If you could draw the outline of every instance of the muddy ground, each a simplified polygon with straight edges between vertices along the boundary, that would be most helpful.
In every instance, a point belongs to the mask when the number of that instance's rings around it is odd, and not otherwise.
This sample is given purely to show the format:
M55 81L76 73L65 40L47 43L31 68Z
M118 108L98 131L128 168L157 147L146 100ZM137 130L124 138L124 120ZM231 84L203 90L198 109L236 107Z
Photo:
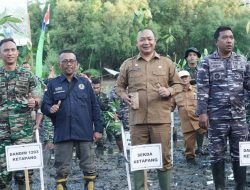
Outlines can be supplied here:
M172 178L171 189L176 190L213 190L214 186L211 172L209 164L209 156L199 155L196 158L197 164L193 165L187 164L184 155L184 146L182 134L180 127L177 127L178 135L178 142L176 147L173 152L173 161ZM119 153L114 142L110 143L108 141L106 150L100 151L96 151L96 161L98 173L99 175L96 181L95 190L128 190L127 176L126 175L125 161ZM45 152L44 156L45 158L44 167L45 190L55 190L55 170L53 167L54 160L52 154L52 159L49 159L48 152ZM83 185L82 174L78 166L78 161L75 159L72 160L72 171L68 181L68 190L80 190L84 189ZM148 190L160 190L157 178L157 172L151 169L148 173ZM227 188L229 190L233 189L234 185L229 156L226 164ZM32 190L41 190L39 180L39 170L35 170L33 178L34 184L33 182ZM104 81L104 88L105 92L109 92L115 81ZM247 180L250 183L250 168L248 172ZM175 126L179 126L179 121L175 118ZM13 190L16 190L16 186L13 184ZM207 139L205 139L205 145L207 145ZM132 175L130 175L132 183L133 183ZM250 189L250 185L249 185L248 189Z
M174 150L174 154L173 160L174 166L172 172L172 178L171 189L176 190L213 190L214 188L212 178L211 171L209 167L209 160L208 156L200 155L196 157L197 164L193 165L187 164L184 155L183 140L179 135L178 145ZM104 150L96 150L96 162L98 170L99 175L96 181L96 190L127 190L128 188L125 165L125 161L122 156L118 151L114 143L107 143L107 148ZM82 175L80 170L78 166L78 160L74 159L72 161L72 172L70 176L68 182L68 190L79 190L84 189L83 184ZM45 166L44 170L45 182L45 190L55 190L55 171L53 167L54 160L52 154L52 159L45 159ZM154 170L150 170L148 173L148 190L160 190L157 179L157 172ZM232 172L228 158L226 167L227 185L227 189L233 189L234 184L233 181ZM35 174L33 177L34 182L32 188L34 190L40 190L39 177L39 170L35 170ZM45 152L44 156L48 155L48 152ZM14 190L16 189L15 184L13 187ZM131 176L132 184L133 180Z

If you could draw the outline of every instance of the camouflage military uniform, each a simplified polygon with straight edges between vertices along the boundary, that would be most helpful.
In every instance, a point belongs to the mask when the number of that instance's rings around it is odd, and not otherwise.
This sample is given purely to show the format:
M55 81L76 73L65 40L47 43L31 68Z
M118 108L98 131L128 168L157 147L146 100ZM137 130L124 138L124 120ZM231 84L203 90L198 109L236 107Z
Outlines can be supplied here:
M244 95L244 88L249 90L249 79L250 73L249 68L244 57L233 52L229 58L221 59L217 51L216 51L204 59L201 63L201 65L198 70L197 81L198 91L197 114L207 114L209 119L208 137L209 139L209 149L212 163L223 161L225 158L225 152L227 148L227 137L229 137L232 161L239 161L239 141L247 141L247 131Z
M6 165L5 146L10 145L16 145L26 143L30 143L32 140L32 136L33 128L31 116L31 111L27 104L28 104L28 94L30 93L34 96L38 96L37 83L35 78L33 74L29 71L23 68L19 67L13 71L6 71L2 66L0 69L0 134L0 139L1 143L0 148L0 188L2 188L6 185L3 184L8 184L11 179L11 173L7 172Z
M52 144L53 142L53 125L51 119L45 115L41 116L43 117L40 125L40 138L42 143L45 144L50 144L48 143ZM37 114L42 114L41 110L39 109L37 112Z
M52 144L53 142L53 131L54 133L53 128L54 130L53 125L51 119L45 115L44 114L41 122L40 131L41 140L43 144ZM42 79L38 78L37 78L43 90L40 91L43 92L46 90L46 84L47 84L49 80L45 83ZM41 110L38 110L37 114L42 114ZM45 94L43 93L42 92L41 97Z
M197 67L192 68L188 66L188 63L184 69L185 70L189 72L190 74L190 76L192 80L189 82L193 85L194 84L196 84L197 74L198 70Z
M107 122L108 122L105 116L105 112L109 110L109 102L108 98L106 94L102 92L101 92L97 95L96 96L97 100L100 107L101 112L101 116L103 127L106 128ZM99 141L97 143L97 147L102 147L104 146L104 142L106 138L106 135L105 132L103 138ZM105 129L106 133L108 132Z
M97 100L99 104L101 111L108 111L109 109L109 100L106 94L102 92L100 92L97 96Z
M113 105L116 102L110 100L106 94L101 92L99 93L101 94L97 95L97 99L99 103L101 109L101 113L103 122L107 136L107 137L110 141L112 140L112 136L114 136L116 140L120 140L121 138L121 124L119 120L117 120L115 115L113 114L116 113L117 113L117 106Z
M41 126L42 124L43 134L43 139L42 139L44 144L52 144L53 142L53 126L52 122L50 118L44 115L44 116Z
M118 101L119 103L119 105L118 110L116 110L118 114L119 118L122 122L124 129L127 130L129 129L129 108L127 104L119 98L115 92L115 91L114 87L110 92L109 96L110 100L110 102Z
M245 103L246 111L246 120L248 127L248 142L250 139L250 90L245 90L245 97L246 105ZM250 62L247 63L250 64Z

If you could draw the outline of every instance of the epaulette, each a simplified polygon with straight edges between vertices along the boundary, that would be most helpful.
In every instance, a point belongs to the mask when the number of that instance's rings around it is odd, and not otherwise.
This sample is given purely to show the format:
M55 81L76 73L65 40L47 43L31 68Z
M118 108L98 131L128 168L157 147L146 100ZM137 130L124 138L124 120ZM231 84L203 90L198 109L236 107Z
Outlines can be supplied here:
M134 57L131 57L126 60L125 59L125 63L127 61L133 60L137 58L137 56L132 56Z
M235 58L239 58L241 59L244 58L242 59L246 58L242 55L240 54L235 54L234 56Z
M31 76L35 76L32 71L29 70L19 66L17 68L16 66L17 73L21 73L24 72L30 75Z

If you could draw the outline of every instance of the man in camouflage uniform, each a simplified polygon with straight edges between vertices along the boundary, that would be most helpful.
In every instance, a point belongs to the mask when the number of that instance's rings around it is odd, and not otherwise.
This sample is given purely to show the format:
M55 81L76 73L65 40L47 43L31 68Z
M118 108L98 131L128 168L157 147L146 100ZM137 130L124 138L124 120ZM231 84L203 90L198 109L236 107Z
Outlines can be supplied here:
M231 28L226 26L218 27L214 34L215 43L218 49L213 53L207 56L202 62L198 70L197 81L198 92L197 113L199 116L199 122L201 127L206 128L208 127L209 151L211 158L211 164L214 183L216 189L225 189L225 161L227 146L227 139L229 139L230 153L232 162L235 184L236 182L236 190L241 190L246 188L246 167L239 166L239 141L246 141L248 130L246 123L245 105L244 96L244 89L249 90L250 86L249 76L250 76L249 66L244 57L233 52L234 42L234 37Z
M38 108L37 106L36 115L36 116L34 128L40 130L40 139L43 144L47 148L52 149L53 147L53 126L51 120L51 119L41 113L40 107ZM49 81L50 80L54 78L54 70L52 65L50 68L48 79L47 78L44 82L40 77L36 76L37 82L43 90L40 90L39 88L39 92L41 92L41 96L43 96L43 94L42 92L47 89L47 86L46 86ZM32 71L32 69L29 63L28 62L24 62L22 65L22 67L30 71Z
M114 102L118 101L119 105L117 108L116 113L117 111L118 117L122 122L124 129L125 130L129 130L129 108L126 102L125 102L119 97L117 95L114 88L113 87L109 94L109 100L110 102Z
M105 114L103 113L109 110L109 100L106 94L101 91L101 87L102 88L100 80L96 78L93 78L92 83L92 87L94 91L99 105L101 110L101 114L102 122L104 128L106 127ZM97 148L104 148L104 139L103 137L100 141L96 142L97 146Z
M189 82L193 85L196 84L196 81L198 69L198 63L199 59L201 56L201 55L197 48L193 47L188 48L185 52L185 58L187 63L184 69L185 70L189 72L191 77L191 81Z
M97 98L101 111L102 118L103 122L107 135L108 139L112 139L112 136L116 137L115 138L116 143L119 150L121 153L123 150L123 146L120 125L121 125L120 122L114 122L118 119L116 115L116 110L113 110L112 104L111 106L108 96L105 93L101 92L102 87L101 84L100 80L96 78L93 78L92 81L92 86ZM98 142L97 147L99 143L100 142Z
M38 109L36 117L36 122L34 128L39 129L40 129L41 142L46 146L47 146L48 144L49 148L53 148L53 126L52 122L50 118L42 114L41 110L39 109Z
M0 68L0 138L1 143L0 148L0 189L10 189L9 184L10 186L11 175L6 168L6 163L5 146L12 145L17 145L25 143L32 143L32 134L33 130L31 114L31 110L35 108L38 104L40 100L39 95L37 88L37 84L35 76L31 72L26 69L17 66L17 58L19 53L17 49L16 45L13 39L8 38L4 39L0 42L0 52L2 60L3 60L4 66ZM25 188L25 179L23 171L17 171L14 176L20 190Z
M250 141L250 91L245 91L245 97L246 105L245 103L246 111L246 120L248 127L248 141ZM249 62L248 64L250 64Z
M49 149L53 148L53 144L52 146L53 140L53 126L51 120L51 119L46 116L43 115L40 109L40 107L38 108L37 106L36 115L36 116L34 128L40 130L40 139L43 144L47 146L48 144ZM47 79L44 81L36 75L37 82L41 87L44 90L38 90L41 92L41 96L42 98L43 94L42 92L47 89L47 86L46 86L49 81L50 80L54 78L54 70L52 66L50 68L48 79ZM32 71L32 69L29 63L28 62L24 62L22 65L22 67L30 71Z
M192 85L196 85L197 74L198 70L198 66L199 58L201 57L201 53L199 52L197 48L193 47L189 47L185 52L185 58L187 62L187 64L184 69L190 73L191 79L190 84ZM207 151L203 150L203 145L204 137L206 133L201 134L197 133L196 136L197 148L195 152L196 154L200 154L204 155L208 154Z

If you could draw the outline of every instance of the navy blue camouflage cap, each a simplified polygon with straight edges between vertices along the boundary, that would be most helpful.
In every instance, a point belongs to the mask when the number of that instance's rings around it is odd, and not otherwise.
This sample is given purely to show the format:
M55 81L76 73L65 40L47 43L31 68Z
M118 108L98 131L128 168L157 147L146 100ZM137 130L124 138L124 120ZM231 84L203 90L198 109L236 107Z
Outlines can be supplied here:
M193 47L188 48L185 52L185 60L187 58L189 53L192 52L196 53L199 58L201 57L201 53L199 52L197 48Z

